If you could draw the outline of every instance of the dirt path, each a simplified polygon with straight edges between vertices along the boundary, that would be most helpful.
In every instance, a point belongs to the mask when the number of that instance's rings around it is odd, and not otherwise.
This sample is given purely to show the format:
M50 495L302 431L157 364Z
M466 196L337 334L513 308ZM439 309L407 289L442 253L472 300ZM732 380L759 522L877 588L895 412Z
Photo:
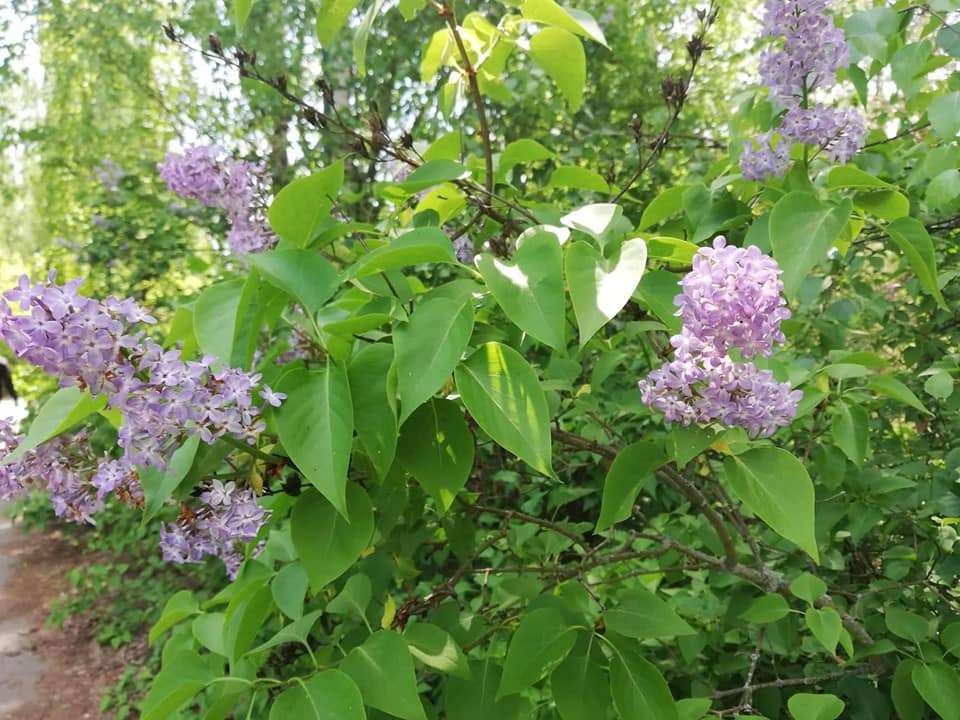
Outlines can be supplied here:
M124 666L120 655L100 646L92 638L92 629L80 622L68 622L63 629L44 627L50 602L65 593L69 586L63 574L82 561L78 549L59 533L22 533L4 516L0 516L0 720L80 720L106 718L99 711L103 688L113 684Z

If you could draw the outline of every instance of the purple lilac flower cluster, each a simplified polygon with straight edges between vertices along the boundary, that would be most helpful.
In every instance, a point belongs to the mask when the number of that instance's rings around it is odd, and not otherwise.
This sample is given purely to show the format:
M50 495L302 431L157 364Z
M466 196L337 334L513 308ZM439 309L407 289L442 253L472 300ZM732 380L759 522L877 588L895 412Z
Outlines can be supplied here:
M694 258L692 271L680 282L683 292L674 299L683 323L681 333L670 338L676 353L674 359L648 375L639 385L643 402L663 412L667 422L680 421L684 426L718 421L725 426L742 426L753 436L768 436L778 428L789 424L795 416L801 392L790 390L789 383L778 383L770 371L757 368L748 358L771 355L774 343L785 342L779 323L790 316L782 291L781 271L774 260L764 255L755 247L744 248L728 247L724 237L717 237L712 248L701 249ZM736 349L744 362L735 361L726 354Z
M211 355L199 361L183 361L178 350L166 350L145 335L137 325L156 321L133 301L108 298L102 302L78 294L79 280L57 286L53 272L44 284L32 285L26 276L0 299L0 336L19 357L59 377L62 386L78 386L94 395L107 394L109 407L120 409L125 419L117 440L124 452L122 458L73 463L77 442L51 441L0 472L0 493L19 494L26 490L31 478L43 478L59 513L87 522L110 493L135 506L143 503L137 466L164 469L174 451L190 436L197 434L208 444L226 435L252 444L265 427L252 400L261 375L219 365ZM218 496L218 506L226 522L237 520L236 537L247 536L249 509L228 513L223 507L232 494ZM0 432L0 448L6 456L19 441L8 428ZM259 396L270 405L279 406L285 396L264 385ZM23 314L15 313L10 303L18 304Z
M782 49L768 49L762 53L759 68L761 79L769 87L771 99L786 110L779 132L781 139L773 140L771 131L758 136L745 147L740 159L741 170L745 179L760 180L770 176L783 177L789 165L789 147L796 142L823 149L832 162L847 162L862 147L865 130L863 117L853 109L838 110L819 103L811 107L808 103L813 92L820 88L827 88L835 84L837 71L848 63L849 53L842 30L836 26L828 13L829 0L766 0L763 36L768 37L784 37Z
M179 563L200 563L206 555L219 556L225 564L230 578L234 579L243 560L243 545L255 539L269 518L270 513L258 504L256 495L252 488L238 488L234 482L223 483L214 479L207 490L199 496L205 505L200 511L182 513L178 522L165 525L161 533L161 546L164 559Z
M230 224L227 239L233 252L239 254L258 252L270 249L276 242L276 238L269 229L263 215L256 209L257 199L263 192L262 187L263 169L262 165L242 160L224 157L224 151L216 146L199 146L187 150L184 154L168 153L164 162L158 165L160 176L171 190L184 198L196 200L207 206L224 210Z

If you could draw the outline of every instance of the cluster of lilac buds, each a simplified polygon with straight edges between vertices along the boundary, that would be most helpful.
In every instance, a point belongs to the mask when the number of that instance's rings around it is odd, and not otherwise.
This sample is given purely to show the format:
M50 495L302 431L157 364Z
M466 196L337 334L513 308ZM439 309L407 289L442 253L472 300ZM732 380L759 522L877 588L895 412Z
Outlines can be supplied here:
M269 519L269 513L258 504L256 495L252 488L239 489L233 481L225 483L214 479L208 489L199 496L204 505L196 511L184 507L177 522L165 525L161 533L161 546L164 559L179 563L201 563L208 554L218 556L224 561L229 576L234 579L244 558L243 545L254 540Z
M747 143L740 159L740 167L745 179L760 180L770 176L783 177L789 164L789 147L796 142L824 150L831 162L848 162L862 146L865 130L862 116L853 109L838 110L822 104L810 105L810 99L814 90L831 87L835 83L837 70L847 65L849 52L842 30L835 25L831 16L827 14L829 0L766 0L763 36L768 37L784 37L781 49L768 49L762 53L759 68L761 79L769 87L771 99L786 111L779 129L780 139L774 139L770 131Z
M263 215L257 208L258 200L263 194L263 166L243 160L225 157L223 150L216 146L199 146L187 150L184 154L168 153L164 162L158 165L160 176L171 190L184 198L197 200L206 206L223 210L230 224L227 239L232 251L237 254L260 252L270 249L276 242L276 238L269 229Z
M23 493L32 478L41 478L59 514L87 522L110 493L133 506L143 503L137 467L165 469L174 451L189 437L197 434L207 444L226 436L252 444L265 427L253 398L261 376L221 365L210 355L197 362L183 360L178 349L167 350L146 336L139 325L156 321L132 300L107 299L102 302L78 294L79 280L57 286L52 272L45 283L32 285L26 276L0 299L0 337L21 358L60 378L60 385L80 387L95 396L106 394L108 407L119 409L125 418L117 440L124 453L121 458L97 462L90 457L78 464L69 445L55 439L0 471L0 495ZM0 449L5 457L19 441L9 430L0 428ZM259 394L268 405L279 406L285 396L264 385ZM19 314L10 304L19 305Z
M676 354L673 360L651 373L639 383L643 402L664 413L668 422L678 421L685 425L719 422L723 425L744 427L752 436L767 436L793 421L802 392L790 390L789 383L778 383L770 371L757 368L749 359L758 356L770 356L775 343L785 342L780 327L781 321L790 317L782 292L781 271L773 259L764 255L755 247L743 248L727 247L724 237L717 237L712 248L702 248L694 258L692 271L680 282L683 292L674 299L683 323L681 333L670 338ZM728 352L736 350L743 362L729 358Z

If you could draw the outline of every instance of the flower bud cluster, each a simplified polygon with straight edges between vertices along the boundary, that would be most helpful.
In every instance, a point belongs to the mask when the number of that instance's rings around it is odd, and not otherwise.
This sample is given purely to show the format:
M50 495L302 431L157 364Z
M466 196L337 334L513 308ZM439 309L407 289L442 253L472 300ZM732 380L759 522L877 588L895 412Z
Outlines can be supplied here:
M769 88L771 99L786 111L779 129L781 139L773 141L771 131L758 136L748 143L740 158L741 170L745 179L761 180L771 176L783 177L789 165L789 147L796 142L824 150L832 162L848 162L862 146L865 130L863 117L853 109L837 110L821 103L811 106L809 101L815 90L835 85L837 71L848 64L849 53L843 32L828 13L829 0L766 0L763 33L764 37L783 38L782 48L765 50L761 56L759 68L761 79Z
M668 422L680 421L685 426L719 421L722 425L743 427L753 436L767 436L793 420L802 393L790 390L789 383L777 383L771 371L758 369L749 358L771 355L774 344L785 342L780 322L790 317L782 292L781 271L774 260L764 255L755 247L744 248L728 247L723 237L717 237L712 248L702 248L694 258L692 271L680 282L683 292L674 299L683 323L681 333L670 338L675 351L674 359L648 375L639 385L643 402L664 413ZM744 362L732 360L726 353L735 349Z
M184 154L168 153L164 162L158 165L160 176L171 190L184 198L197 200L206 206L223 210L230 224L227 239L233 253L240 254L266 251L275 245L276 239L256 205L259 196L263 195L262 183L263 165L237 159L225 158L223 150L217 146L199 146L187 150Z

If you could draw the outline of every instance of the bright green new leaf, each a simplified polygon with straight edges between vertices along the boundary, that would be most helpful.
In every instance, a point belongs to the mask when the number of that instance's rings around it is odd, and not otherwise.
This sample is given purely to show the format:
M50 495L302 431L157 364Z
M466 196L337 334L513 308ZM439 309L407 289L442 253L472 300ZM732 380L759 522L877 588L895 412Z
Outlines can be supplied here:
M903 383L888 375L881 375L873 378L868 382L866 387L881 395L886 396L906 405L910 406L927 414L932 414L930 410L926 408L912 390Z
M368 546L373 533L373 510L366 493L361 486L351 482L347 490L347 514L349 521L319 494L308 492L300 496L294 506L291 517L291 537L314 592L318 592L331 582L349 570Z
M691 242L677 238L666 236L642 236L647 244L647 249L649 257L663 260L684 265L690 265L699 248Z
M787 601L782 595L775 593L770 593L755 599L747 609L740 614L740 618L752 623L764 624L778 621L789 614L790 607Z
M556 168L552 174L548 183L548 187L558 187L582 189L604 194L609 193L610 188L607 182L603 177L593 170L583 167L568 165L563 165Z
M833 441L854 464L861 467L869 451L869 422L866 410L861 405L854 405L838 400L833 407L834 414L831 425L831 430Z
M426 715L417 694L417 682L411 653L402 636L389 630L380 630L372 635L359 647L355 648L342 660L340 668L355 681L366 704L404 720L426 720Z
M960 720L960 679L955 668L941 662L929 663L931 664L916 663L913 668L911 674L914 686L926 703L933 708L942 720Z
M921 285L927 293L934 297L940 307L946 310L946 306L939 287L934 248L932 241L924 225L915 218L903 217L887 225L885 229L907 259L917 276Z
M845 200L840 205L824 204L813 195L805 192L791 192L779 200L771 212L769 228L770 240L773 255L783 272L782 277L787 297L794 298L802 282L840 236L846 225L852 210L851 200Z
M457 262L450 238L438 227L420 227L408 232L363 256L347 270L347 277L358 278L376 274L387 270L425 263L444 263L453 264Z
M347 474L353 442L353 407L346 372L339 366L332 363L322 370L295 369L282 377L278 390L289 396L275 413L279 439L289 456L308 480L345 516Z
M462 410L452 401L435 398L422 406L407 419L401 430L398 456L402 465L434 499L442 513L449 509L459 491L463 489L473 468L475 447L474 438L464 419Z
M366 73L366 57L367 47L373 24L380 12L386 0L373 0L363 18L354 36L353 47L353 57L359 74L362 78Z
M821 579L814 575L805 572L800 575L791 582L789 586L790 591L794 596L804 600L811 606L815 604L817 600L827 592L827 586Z
M448 632L435 625L424 622L409 623L404 632L404 638L413 657L428 666L441 672L468 680L472 677L467 658L460 647Z
M606 610L603 617L607 627L620 635L639 639L664 638L695 634L695 630L680 617L666 601L642 587L638 586L623 593L620 597L620 604L614 608Z
M817 609L810 607L805 613L805 623L812 633L831 655L835 653L837 644L839 642L842 629L842 622L840 616L833 608L827 607Z
M500 155L497 167L497 177L502 179L506 177L507 173L518 165L555 158L555 154L537 141L527 138L522 138L508 144Z
M727 478L736 495L748 508L776 532L805 550L818 563L819 555L814 532L815 523L814 488L806 469L800 461L787 451L773 447L759 447L736 456L728 456L724 462Z
M316 34L321 46L328 49L336 36L346 23L352 11L359 4L360 0L321 0L320 7L316 21Z
M845 706L844 702L834 695L828 694L796 693L789 698L788 705L789 710L794 720L836 720L841 714Z
M600 512L595 531L600 532L632 515L634 503L640 491L653 476L654 471L668 461L663 442L651 438L633 443L620 451L612 463L605 477Z
M586 82L586 56L580 39L570 32L560 27L544 27L530 40L530 55L534 62L541 67L559 88L571 110L575 112L582 104L584 86Z
M512 261L504 260L483 253L477 260L477 267L501 308L516 325L540 341L556 349L565 349L565 303L562 272L562 251L556 236L546 231L540 231L527 238L517 250Z
M313 675L299 683L293 685L276 697L271 706L269 720L361 720L366 720L367 716L360 691L352 679L341 670L331 669Z
M364 347L351 358L348 368L348 374L354 421L359 439L379 478L385 478L393 462L396 452L398 433L398 424L395 403L389 391L387 378L394 360L394 350L389 344L375 343Z
M300 249L279 249L266 252L247 254L246 260L260 271L261 275L274 285L280 288L298 302L310 313L315 313L333 296L340 284L340 275L333 265L316 253Z
M597 331L617 315L630 299L641 280L646 264L647 250L645 241L639 238L624 241L617 256L607 261L591 244L580 241L570 244L566 251L564 266L568 285L580 333L580 347L584 346Z
M200 612L198 603L192 592L188 590L181 590L169 597L158 620L149 630L148 641L151 645L166 631L183 620Z
M576 638L575 629L568 624L560 610L550 607L544 607L524 615L509 644L499 689L497 694L498 698L521 692L536 682L563 660L573 647Z
M563 29L573 33L588 37L605 46L606 42L603 32L594 18L584 11L563 7L553 0L525 0L521 6L521 12L524 18L528 20Z
M270 225L276 234L291 246L298 248L302 248L307 246L321 223L329 217L330 210L343 184L344 178L344 163L339 161L312 175L294 180L278 192L271 205L268 213Z
M79 422L103 409L106 405L107 395L100 395L95 399L91 398L89 392L83 391L76 387L60 388L46 401L31 423L29 431L15 449L4 457L1 464L5 465L23 457L26 453L69 429Z
M552 478L550 416L545 396L536 373L523 357L510 347L491 341L480 347L455 373L456 384L465 406L477 423L493 440L540 472Z
M402 423L422 404L445 385L454 369L458 364L473 331L474 317L472 302L469 296L457 298L441 296L430 296L416 307L409 323L397 327L394 333L398 393L400 400L400 422Z
M650 204L645 207L636 230L644 230L658 224L672 215L679 212L683 209L683 195L690 186L684 184L671 187L659 193Z
M234 22L238 32L242 31L249 17L253 5L256 0L234 0Z

